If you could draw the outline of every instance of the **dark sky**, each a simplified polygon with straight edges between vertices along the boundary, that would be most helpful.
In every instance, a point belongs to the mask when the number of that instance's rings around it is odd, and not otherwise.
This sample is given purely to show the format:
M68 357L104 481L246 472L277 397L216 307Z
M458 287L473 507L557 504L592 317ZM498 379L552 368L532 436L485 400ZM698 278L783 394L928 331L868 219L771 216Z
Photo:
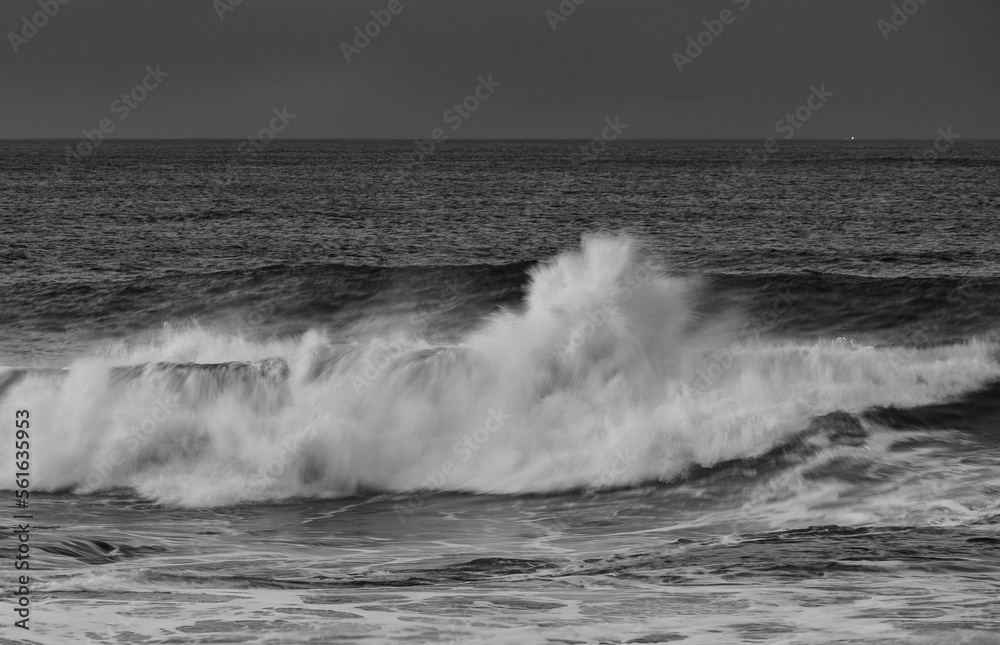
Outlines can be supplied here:
M59 11L15 52L10 33L21 35L23 17L40 11L38 0L1 0L0 23L5 36L0 55L0 138L78 137L110 118L115 138L246 137L269 125L275 107L296 115L279 136L289 138L425 138L438 126L456 138L592 138L600 135L605 119L618 117L630 138L763 138L776 135L776 122L805 103L814 85L834 94L817 109L804 108L810 119L794 135L799 138L933 138L941 126L968 138L1000 138L1000 3L996 0L894 0L917 11L885 39L878 20L891 21L893 0L586 0L553 30L544 12L559 9L560 0L399 0L402 10L348 64L341 49L390 0L246 0L219 18L217 0L72 0L58 7ZM673 57L726 8L732 11L732 22L680 74ZM454 131L444 112L476 91L480 74L501 84ZM170 74L122 119L113 101L143 81L147 64Z

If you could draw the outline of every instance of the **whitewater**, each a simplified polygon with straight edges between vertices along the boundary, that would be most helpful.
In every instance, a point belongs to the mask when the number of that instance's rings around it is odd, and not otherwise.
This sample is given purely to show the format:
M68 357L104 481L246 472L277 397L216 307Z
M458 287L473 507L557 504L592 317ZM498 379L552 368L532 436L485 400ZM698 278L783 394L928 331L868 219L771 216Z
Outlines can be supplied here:
M136 342L111 344L58 370L8 368L0 373L0 416L12 418L15 409L30 408L35 418L33 486L40 491L91 494L125 488L157 503L192 508L303 497L330 498L382 492L445 491L514 494L613 489L683 480L694 469L762 456L803 433L815 419L837 412L858 415L873 407L911 408L954 398L1000 378L996 341L975 339L932 346L872 346L845 339L798 342L749 334L743 313L730 307L704 314L705 290L697 277L676 277L635 239L593 235L580 248L532 268L524 303L498 311L454 342L441 344L420 329L419 314L385 314L357 324L334 342L320 329L287 339L256 342L222 328L199 325L169 326ZM771 305L778 313L788 306L777 292ZM11 463L13 446L4 443L0 454Z

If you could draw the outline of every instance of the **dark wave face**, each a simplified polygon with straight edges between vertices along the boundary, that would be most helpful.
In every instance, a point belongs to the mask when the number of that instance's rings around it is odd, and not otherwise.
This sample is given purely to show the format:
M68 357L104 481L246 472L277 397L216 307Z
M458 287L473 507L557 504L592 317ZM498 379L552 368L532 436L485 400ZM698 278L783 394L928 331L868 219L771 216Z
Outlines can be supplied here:
M2 323L9 350L8 364L27 365L41 333L63 356L74 347L89 347L107 340L131 338L167 323L180 327L195 322L229 333L259 340L277 335L285 337L320 328L333 337L348 338L353 328L380 319L420 319L418 333L454 340L500 308L520 308L527 293L529 272L538 262L496 266L382 268L365 266L265 267L246 274L240 272L140 279L122 284L99 284L64 293L60 286L44 292L28 281L6 292L8 310L22 312ZM697 316L712 317L725 311L738 312L745 332L790 338L849 337L871 343L918 345L947 342L995 333L1000 315L1000 279L948 277L930 278L882 278L829 274L783 274L751 275L679 273L696 280L693 307ZM66 359L55 355L47 365L63 365Z

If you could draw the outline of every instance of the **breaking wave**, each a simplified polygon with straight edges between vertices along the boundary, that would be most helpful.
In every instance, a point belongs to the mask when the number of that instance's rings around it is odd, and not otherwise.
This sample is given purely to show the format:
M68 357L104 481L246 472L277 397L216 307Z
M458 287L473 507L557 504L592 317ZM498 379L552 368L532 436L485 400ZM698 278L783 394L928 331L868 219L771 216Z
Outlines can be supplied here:
M551 492L571 489L620 487L684 477L692 468L761 456L805 430L812 419L835 412L858 413L877 406L901 408L928 405L975 389L1000 377L996 342L979 340L919 348L866 346L847 340L804 342L736 334L740 316L730 310L697 306L704 289L697 279L672 277L629 238L587 237L581 249L532 268L525 302L515 310L501 310L454 344L431 343L410 318L370 321L335 337L319 329L291 338L259 342L208 327L167 328L143 344L123 344L77 360L65 369L0 368L0 418L13 419L16 408L31 411L32 485L35 490L89 493L127 487L156 502L186 506L208 506L300 496L343 496L363 492L432 489L498 493ZM14 462L13 441L0 448L7 464Z

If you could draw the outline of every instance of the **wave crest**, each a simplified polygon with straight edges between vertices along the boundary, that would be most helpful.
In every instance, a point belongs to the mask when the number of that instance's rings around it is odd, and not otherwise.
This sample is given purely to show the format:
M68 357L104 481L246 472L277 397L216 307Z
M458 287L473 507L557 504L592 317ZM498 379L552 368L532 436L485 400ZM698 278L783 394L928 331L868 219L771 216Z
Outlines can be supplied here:
M2 415L25 408L32 410L33 486L40 490L71 490L80 494L124 486L165 504L204 506L296 496L340 496L365 491L408 491L424 488L510 493L621 486L680 477L690 468L761 455L806 427L811 418L836 411L857 412L876 405L922 405L965 391L1000 376L993 343L982 341L924 349L862 347L848 341L797 343L731 337L732 314L697 315L694 305L701 288L696 280L671 277L629 238L586 238L581 249L534 268L523 309L500 312L455 344L435 345L404 326L386 334L382 325L355 329L350 342L334 342L315 329L296 339L255 343L199 327L165 330L146 347L119 347L98 357L81 358L61 373L0 373ZM13 447L4 445L1 452L11 464Z

